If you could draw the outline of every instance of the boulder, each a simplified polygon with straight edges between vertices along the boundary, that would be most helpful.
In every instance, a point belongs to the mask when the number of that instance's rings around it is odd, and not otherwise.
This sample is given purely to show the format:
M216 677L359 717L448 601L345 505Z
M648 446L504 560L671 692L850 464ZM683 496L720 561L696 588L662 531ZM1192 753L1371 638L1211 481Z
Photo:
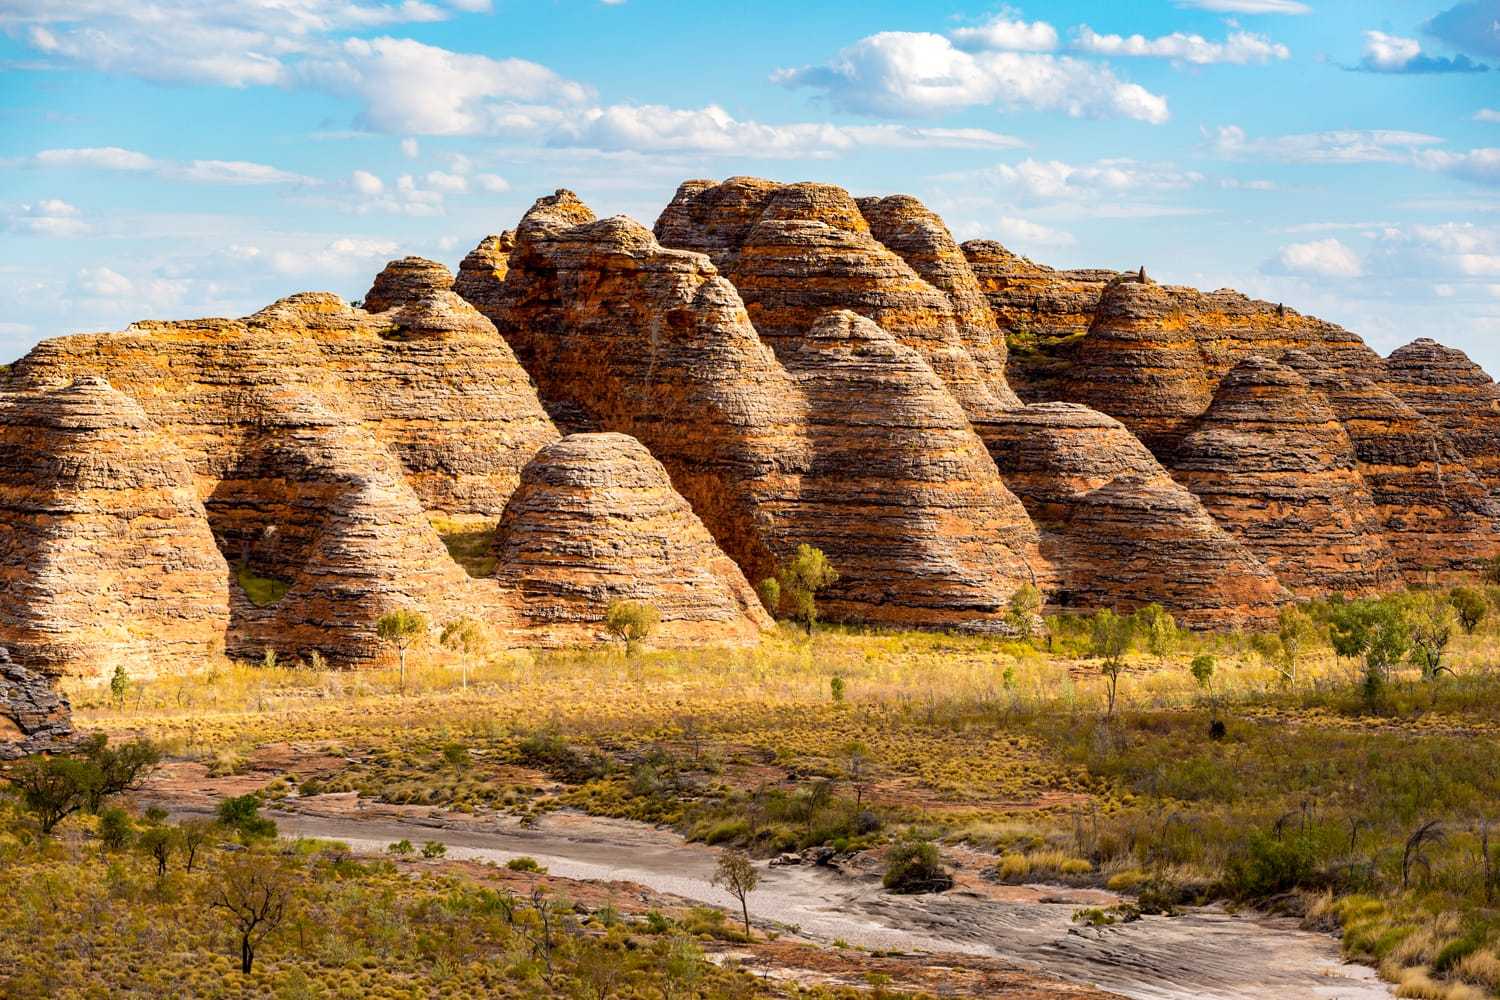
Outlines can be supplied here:
M73 744L73 730L70 705L66 697L56 690L50 678L13 661L7 649L0 646L0 760L11 760L39 753L60 751Z

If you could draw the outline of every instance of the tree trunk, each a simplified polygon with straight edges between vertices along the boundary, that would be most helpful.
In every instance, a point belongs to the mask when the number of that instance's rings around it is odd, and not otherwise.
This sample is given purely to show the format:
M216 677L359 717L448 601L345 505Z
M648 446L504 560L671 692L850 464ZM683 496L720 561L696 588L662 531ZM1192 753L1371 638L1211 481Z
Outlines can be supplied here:
M404 646L398 650L399 668L399 690L403 695L405 691L406 660L406 652Z
M251 975L254 957L253 948L248 935L242 935L241 967L243 975Z
M750 923L748 915L748 907L746 898L743 894L740 898L742 905L742 913L746 935L747 939L751 937L751 932Z

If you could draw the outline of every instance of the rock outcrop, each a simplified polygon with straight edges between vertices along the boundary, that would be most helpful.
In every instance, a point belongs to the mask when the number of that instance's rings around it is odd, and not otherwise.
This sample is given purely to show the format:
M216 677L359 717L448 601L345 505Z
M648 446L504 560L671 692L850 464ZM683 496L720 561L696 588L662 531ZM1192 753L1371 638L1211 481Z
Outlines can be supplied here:
M454 277L443 264L420 257L411 256L388 263L379 273L360 305L367 312L380 313L404 304L417 301L435 292L452 290Z
M1393 352L1387 357L1382 385L1448 435L1468 466L1493 493L1500 493L1500 387L1463 352L1423 337Z
M82 376L64 388L12 395L0 402L0 642L30 669L49 674L82 673L108 676L119 665L137 676L198 661L221 647L228 618L228 569L216 546L190 470L171 440L135 402L96 376Z
M1449 439L1412 408L1379 385L1348 368L1335 368L1302 351L1287 351L1280 362L1296 371L1327 400L1353 442L1360 472L1370 490L1387 541L1408 581L1419 583L1459 581L1476 571L1485 560L1500 552L1500 510Z
M960 247L1010 349L1007 370L1008 382L1026 402L1040 402L1060 398L1058 381L1069 368L1072 345L1089 330L1106 284L1120 275L1116 271L1098 269L1058 270L1032 262L991 240L970 240Z
M761 337L777 351L786 340L801 337L828 312L845 308L869 318L922 356L972 419L982 419L1018 402L1005 384L993 318L984 321L971 296L960 305L948 293L926 280L902 255L877 239L858 204L841 188L810 183L783 185L752 178L733 178L720 184L693 180L682 185L655 225L662 245L706 252L739 292ZM880 228L934 279L959 288L958 273L967 268L941 223L911 198L869 204Z
M521 595L522 624L531 640L544 645L577 645L611 639L603 623L609 604L617 599L644 602L656 608L662 619L647 640L653 644L686 645L709 642L753 643L772 622L737 566L720 551L702 523L672 486L665 469L634 438L618 433L572 434L542 449L530 463L501 520L497 542L498 580Z
M56 690L50 678L13 661L7 649L0 647L0 760L11 760L37 753L54 752L67 748L72 743L73 733L70 703Z
M856 325L849 314L821 329L826 313L803 329L785 329L776 344L783 361L762 342L733 286L703 254L662 248L649 231L625 218L598 220L568 191L538 201L519 227L493 320L536 379L548 408L567 429L625 432L644 442L723 547L753 580L764 577L801 542L821 546L842 575L824 602L831 617L908 624L952 624L998 618L1011 591L1032 577L1036 535L1019 504L1007 493L965 419L923 358L873 325ZM840 379L852 380L873 397L860 401ZM846 202L850 223L863 222L851 200ZM975 549L975 538L988 538L985 552Z
M515 245L515 231L508 231L485 237L461 262L452 290L487 316L498 308L498 298L508 270L509 256Z
M1400 585L1400 572L1383 536L1373 499L1358 468L1353 444L1326 401L1297 373L1259 354L1241 360L1220 383L1211 405L1178 446L1171 462L1175 478L1194 492L1217 521L1266 563L1286 586L1303 598L1336 592L1353 596L1386 591Z
M1042 402L1016 410L980 428L1007 484L1026 506L1041 531L1042 553L1057 575L1051 602L1065 608L1115 607L1126 611L1155 601L1169 608L1183 622L1198 628L1261 624L1273 618L1287 596L1273 574L1248 550L1220 527L1192 494L1171 478L1147 449L1117 420L1078 404Z

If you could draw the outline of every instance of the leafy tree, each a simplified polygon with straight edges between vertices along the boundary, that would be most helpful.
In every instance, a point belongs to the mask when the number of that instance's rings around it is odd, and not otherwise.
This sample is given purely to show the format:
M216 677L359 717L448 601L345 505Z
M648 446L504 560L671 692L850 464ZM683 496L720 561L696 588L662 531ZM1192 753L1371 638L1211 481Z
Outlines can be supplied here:
M747 938L751 936L750 920L748 914L748 896L759 885L760 875L747 854L734 848L721 852L711 883L727 891L741 903L744 927Z
M660 622L660 612L652 604L618 599L609 604L605 616L605 625L608 631L624 643L627 655L633 655L639 642L647 638Z
M117 706L123 706L129 686L129 678L123 663L119 663L111 676L110 685L111 694Z
M1423 591L1412 595L1408 602L1407 615L1410 625L1411 660L1421 671L1424 679L1433 680L1443 671L1453 672L1442 664L1442 658L1451 639L1457 617L1453 606L1436 593Z
M859 741L852 741L844 748L848 760L847 777L856 793L856 810L862 809L863 797L869 784L869 751L866 745Z
M399 662L399 689L404 694L406 683L406 654L408 649L423 635L427 632L427 622L424 616L417 612L404 609L384 614L376 623L377 638L397 651Z
M1031 640L1042 604L1040 590L1030 583L1021 585L1009 598L1005 620L1006 624L1025 640Z
M1279 613L1277 638L1279 642L1278 654L1272 661L1274 668L1295 689L1298 682L1300 662L1319 637L1318 627L1309 615L1296 607L1286 607Z
M129 815L124 809L117 807L103 809L99 815L98 835L100 841L105 850L120 851L129 846L133 835L133 830Z
M92 790L98 783L98 769L89 761L68 757L45 758L36 756L20 762L4 776L17 791L23 808L34 817L43 836L49 835L62 820L86 807Z
M887 853L887 867L881 882L886 889L900 893L944 892L953 885L952 878L944 868L937 847L931 841L908 835L894 843Z
M97 813L105 799L129 791L137 790L145 780L161 764L162 754L160 748L147 739L138 739L116 746L110 746L106 734L95 734L81 747L83 755L97 770L97 779L90 788L87 804L88 811Z
M200 818L182 820L177 827L179 845L184 855L184 868L190 874L194 869L199 853L214 835L215 825L212 821Z
M157 878L165 878L171 856L180 843L178 831L163 825L151 825L142 830L137 840L137 848L155 861Z
M251 842L257 840L274 838L278 832L275 821L259 815L260 801L253 793L221 800L217 808L216 815L221 825L237 833L244 842Z
M844 700L846 689L846 682L843 677L835 675L830 681L830 694L833 701L837 704L841 704Z
M1103 609L1095 615L1091 624L1089 650L1090 656L1101 661L1101 670L1107 681L1108 715L1112 716L1116 703L1119 677L1123 670L1125 659L1134 640L1136 624L1135 616L1122 616L1110 609Z
M779 582L774 578L768 577L760 581L756 586L757 595L768 612L774 615L779 610L781 599L781 588Z
M469 618L460 618L443 624L439 640L442 646L461 655L462 688L466 690L468 685L469 660L481 654L487 644L484 630L477 622Z
M809 636L813 632L817 619L816 594L839 579L839 573L831 566L822 550L803 543L798 545L792 557L778 565L775 577L779 594L778 604L794 620L804 622Z
M252 972L256 948L284 919L293 900L294 884L290 870L274 857L257 851L251 851L225 862L209 895L209 906L227 913L240 940L241 970L246 976Z
M1145 640L1149 652L1159 660L1163 660L1176 649L1180 641L1180 634L1174 618L1159 603L1151 603L1137 610L1134 615L1136 632Z
M1196 655L1191 662L1190 670L1193 677L1201 689L1207 690L1212 682L1216 667L1216 660L1211 654L1204 653Z
M1484 594L1476 588L1466 587L1457 587L1450 593L1449 598L1459 621L1466 634L1473 634L1479 623L1486 617L1489 606Z

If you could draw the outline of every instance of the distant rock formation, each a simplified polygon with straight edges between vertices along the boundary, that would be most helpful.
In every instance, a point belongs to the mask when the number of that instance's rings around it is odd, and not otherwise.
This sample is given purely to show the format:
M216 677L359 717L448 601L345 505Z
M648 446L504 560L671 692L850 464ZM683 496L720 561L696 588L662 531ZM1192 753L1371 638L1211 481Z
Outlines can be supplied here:
M612 639L604 627L605 612L613 600L641 601L656 607L662 619L647 641L672 645L718 642L752 643L773 623L737 566L719 550L699 519L673 489L665 469L634 439L621 433L573 434L542 449L527 467L501 521L497 540L498 580L521 595L523 625L532 641L545 645L580 645Z
M421 257L410 256L387 264L377 276L361 303L361 308L370 313L380 313L421 299L433 293L451 290L455 279L444 265Z
M1064 608L1116 607L1126 611L1155 601L1171 609L1183 623L1196 627L1261 624L1273 618L1287 597L1277 579L1253 554L1220 527L1192 494L1171 479L1149 451L1115 419L1075 403L1042 403L1011 412L982 428L1007 485L1020 497L1041 530L1043 553L1057 574L1053 602Z
M1311 597L1332 592L1355 596L1388 590L1400 584L1399 569L1383 536L1373 499L1358 469L1353 443L1320 393L1314 392L1302 376L1262 355L1251 355L1240 361L1221 382L1212 403L1178 447L1172 459L1173 475L1197 495L1212 515L1266 563L1283 583L1300 596Z
M107 675L122 664L134 675L145 675L160 667L194 662L221 647L227 620L228 569L216 546L190 470L170 437L131 400L97 376L84 375L62 388L0 397L0 642L30 669L47 674L83 673Z
M72 743L73 734L70 703L54 687L49 677L12 661L9 650L0 646L0 760L11 760L37 753L54 752L65 749Z

